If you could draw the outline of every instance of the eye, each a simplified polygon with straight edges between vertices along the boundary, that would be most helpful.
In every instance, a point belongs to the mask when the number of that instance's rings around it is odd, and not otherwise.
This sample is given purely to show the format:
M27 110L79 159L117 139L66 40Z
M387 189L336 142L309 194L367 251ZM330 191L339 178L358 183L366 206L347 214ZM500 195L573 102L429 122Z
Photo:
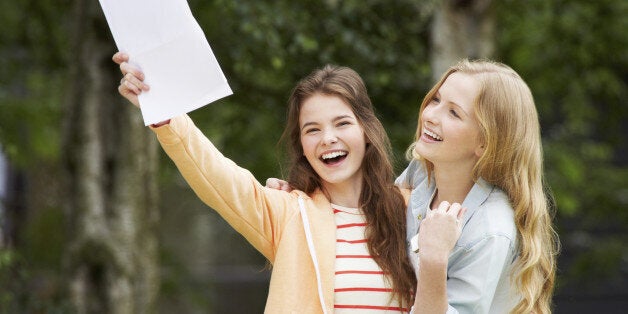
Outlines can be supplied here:
M338 127L343 126L349 125L353 124L349 121L341 121L337 123L337 126L340 126Z
M320 130L317 128L308 128L303 131L304 134L311 134L316 132Z
M438 96L434 96L431 101L436 103L440 103L440 98Z
M461 118L460 117L457 112L453 109L450 109L450 114L457 118Z

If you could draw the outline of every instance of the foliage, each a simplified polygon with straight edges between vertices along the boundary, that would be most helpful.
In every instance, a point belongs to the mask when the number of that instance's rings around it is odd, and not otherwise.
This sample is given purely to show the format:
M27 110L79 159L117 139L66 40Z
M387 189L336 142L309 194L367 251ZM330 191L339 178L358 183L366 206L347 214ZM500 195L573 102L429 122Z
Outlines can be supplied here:
M0 248L0 313L36 313L40 312L51 313L70 313L69 301L62 292L63 278L58 270L53 268L38 268L29 263L28 259L15 250Z
M25 1L0 3L0 18L5 26L0 29L0 150L8 159L11 168L22 173L31 173L54 180L55 176L51 173L40 173L42 163L51 164L57 163L60 149L60 123L67 51L67 19L56 21L69 10L69 1L27 0ZM20 215L34 220L22 223L25 228L19 232L22 237L15 247L0 247L0 313L31 312L63 312L68 302L63 300L59 268L62 228L58 225L61 211L53 209L30 215ZM51 193L44 191L34 191L29 200L53 197ZM19 210L24 210L28 204L19 204Z
M0 147L14 165L25 167L41 159L54 160L59 154L59 135L62 98L68 42L67 37L67 21L55 21L56 17L63 16L68 10L68 1L53 1L49 0L39 1L28 0L17 2L1 2L0 7L0 18L5 26L0 31L0 105Z
M628 95L626 70L628 66L628 38L623 33L628 27L626 16L628 5L627 1L588 1L584 0L556 1L533 0L524 2L512 1L502 2L498 9L500 32L498 45L501 58L516 69L526 80L534 93L543 128L547 180L554 193L558 211L556 220L566 256L562 259L574 262L562 265L563 283L585 280L603 282L615 278L626 278L627 250L616 244L628 241L628 212L624 210L628 205L628 154L626 150L628 129L625 123L628 113L625 101ZM582 263L586 260L607 266L603 272L593 272Z

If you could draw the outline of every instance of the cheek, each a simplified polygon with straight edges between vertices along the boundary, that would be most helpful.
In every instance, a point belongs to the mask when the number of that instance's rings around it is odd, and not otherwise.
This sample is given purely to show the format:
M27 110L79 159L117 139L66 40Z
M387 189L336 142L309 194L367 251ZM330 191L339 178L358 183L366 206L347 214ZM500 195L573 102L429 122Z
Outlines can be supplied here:
M303 151L303 155L306 156L312 154L315 147L314 143L313 145L313 140L310 138L305 137L301 137L301 146Z
M419 115L420 119L419 118L420 122L421 122L427 119L432 113L431 107L430 106L426 106L423 110L424 111L421 111Z
M470 125L467 129L468 134L470 134L470 138L476 143L480 143L482 141L482 137L480 129L478 125L476 124Z
M363 153L365 151L367 146L370 142L364 132L359 132L359 134L356 134L354 137L353 145L354 145L360 149Z
M480 136L475 128L467 127L461 127L456 130L454 137L456 138L456 142L462 147L466 147L470 149L474 149L479 144L480 140Z
M368 137L364 131L362 134L362 138L365 144L370 144L371 142L369 138Z

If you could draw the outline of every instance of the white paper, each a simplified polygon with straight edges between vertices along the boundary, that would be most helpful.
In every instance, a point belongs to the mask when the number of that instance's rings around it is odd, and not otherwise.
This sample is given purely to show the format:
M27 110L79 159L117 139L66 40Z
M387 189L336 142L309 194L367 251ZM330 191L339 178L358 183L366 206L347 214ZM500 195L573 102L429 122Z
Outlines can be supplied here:
M150 86L150 90L139 95L139 101L145 125L156 123L192 111L233 93L206 39L202 30L193 16L186 0L99 0L119 51L127 53L130 58L129 62L140 68L145 74L145 83Z

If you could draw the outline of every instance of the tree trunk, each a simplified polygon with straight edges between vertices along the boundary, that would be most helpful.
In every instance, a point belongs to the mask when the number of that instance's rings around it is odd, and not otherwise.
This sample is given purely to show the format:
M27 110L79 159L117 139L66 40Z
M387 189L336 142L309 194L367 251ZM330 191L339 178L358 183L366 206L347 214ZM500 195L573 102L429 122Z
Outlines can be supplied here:
M472 59L493 57L495 41L495 21L491 7L491 0L443 0L435 13L431 31L431 39L432 49L431 64L433 81L436 82L447 69L461 59L466 58Z
M116 87L121 76L111 58L115 47L97 1L75 0L74 21L69 76L70 80L64 124L63 162L68 180L64 197L68 226L68 245L63 257L68 276L71 301L77 313L154 313L159 284L157 226L159 218L156 188L157 144L154 138L143 125L139 112L118 95Z

